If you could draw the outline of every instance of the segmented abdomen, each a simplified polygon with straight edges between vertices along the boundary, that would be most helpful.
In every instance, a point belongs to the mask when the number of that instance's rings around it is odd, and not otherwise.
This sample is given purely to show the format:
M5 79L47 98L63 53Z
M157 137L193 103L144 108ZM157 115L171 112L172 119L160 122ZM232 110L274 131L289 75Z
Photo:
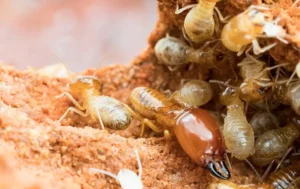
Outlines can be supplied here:
M299 162L295 163L295 164L272 173L268 179L268 182L272 184L275 188L276 189L286 189L291 187L296 180L297 179L299 179L300 173L300 169Z
M227 148L232 154L232 155L238 159L243 160L250 156L254 151L254 132L252 128L248 122L247 121L246 117L243 112L243 110L239 111L231 110L230 109L227 111L227 115L224 121L224 128L223 130L225 142Z
M89 106L91 115L94 120L98 120L97 112L98 112L105 127L107 127L111 129L119 130L127 128L130 124L132 119L131 115L127 108L119 101L113 98L106 96L96 96L91 99L91 103Z
M137 87L132 91L130 96L130 100L134 109L144 116L150 119L154 119L156 113L157 114L166 114L171 107L176 106L174 102L169 100L161 93L157 91L150 88L142 87Z

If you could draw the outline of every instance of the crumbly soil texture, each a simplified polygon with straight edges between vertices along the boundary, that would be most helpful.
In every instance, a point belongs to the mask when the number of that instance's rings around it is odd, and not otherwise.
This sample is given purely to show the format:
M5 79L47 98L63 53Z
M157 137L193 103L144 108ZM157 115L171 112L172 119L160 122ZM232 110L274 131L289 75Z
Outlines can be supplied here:
M105 175L90 173L89 168L97 168L116 174L122 169L126 168L138 173L138 167L134 150L137 149L141 160L143 170L142 179L145 188L189 188L206 189L214 179L209 172L196 164L187 156L178 143L175 137L167 142L164 137L153 133L148 129L143 137L139 137L141 124L134 120L127 129L117 131L108 129L102 130L99 124L74 113L70 113L61 123L56 122L66 110L73 105L67 97L56 99L57 95L69 90L67 84L72 82L72 78L61 78L44 76L33 70L20 71L10 66L2 65L0 71L0 188L7 189L25 188L30 189L60 189L64 188L73 189L120 188L119 182ZM153 31L148 38L149 46L128 65L114 65L99 69L90 69L76 75L89 75L96 76L101 82L101 93L115 98L129 105L128 97L132 89L140 86L151 87L163 92L167 90L174 91L178 89L182 79L207 79L212 78L225 81L235 76L235 65L227 66L238 61L242 57L237 57L235 53L230 52L220 45L215 49L218 62L215 68L211 69L200 65L185 65L174 71L170 71L166 66L159 64L155 56L153 48L157 41L168 34L178 37L182 34L181 29L185 15L188 11L178 15L174 13L177 5L181 7L197 2L189 0L158 0L158 9L159 19ZM264 54L272 61L283 63L289 62L292 66L286 67L287 71L293 71L294 67L299 60L300 39L297 33L300 29L299 8L295 7L290 8L293 2L288 0L282 1L265 1L274 8L273 15L282 18L280 22L289 33L288 45L278 42L275 48ZM216 4L224 16L233 16L246 9L249 5L263 3L255 1L223 0ZM243 162L230 158L232 166L232 181L239 183L252 183L254 172ZM263 44L269 43L277 39L263 39ZM204 107L208 109L215 105L213 101ZM218 31L215 38L219 38Z

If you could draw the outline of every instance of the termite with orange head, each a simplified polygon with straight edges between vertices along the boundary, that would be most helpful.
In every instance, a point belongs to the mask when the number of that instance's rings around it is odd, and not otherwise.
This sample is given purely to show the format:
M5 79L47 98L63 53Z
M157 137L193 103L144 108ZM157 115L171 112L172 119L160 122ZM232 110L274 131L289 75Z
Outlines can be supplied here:
M230 178L230 173L223 160L225 152L224 140L220 129L215 119L205 110L198 108L190 108L180 105L174 101L169 99L160 92L150 88L142 87L136 87L131 93L130 100L134 110L144 117L142 129L146 125L150 127L154 132L163 133L168 137L169 130L173 130L180 144L184 150L190 157L193 161L202 166L208 168L213 175L224 180ZM159 128L154 122L154 121L161 126Z
M286 35L285 31L282 27L278 25L279 19L273 20L268 7L262 5L258 6L251 5L250 7L243 12L230 19L228 23L224 27L221 34L221 40L224 46L230 50L238 53L238 56L242 54L248 45L252 43L253 49L254 54L262 53L274 47L277 43L273 43L263 48L260 47L256 37L275 37L279 40L285 43L289 43L283 39Z
M90 115L93 120L101 122L100 123L103 130L105 126L109 128L118 130L125 129L130 125L132 118L130 113L126 105L115 99L107 96L102 96L99 91L101 86L99 81L97 78L89 76L83 76L76 78L74 82L69 85L70 92L65 92L55 98L59 98L66 95L73 103L77 108L69 107L65 113L60 117L59 122L67 115L69 111L75 112L84 117L86 117ZM79 95L82 99L84 105L81 105L76 101L72 95ZM86 110L86 112L82 111Z

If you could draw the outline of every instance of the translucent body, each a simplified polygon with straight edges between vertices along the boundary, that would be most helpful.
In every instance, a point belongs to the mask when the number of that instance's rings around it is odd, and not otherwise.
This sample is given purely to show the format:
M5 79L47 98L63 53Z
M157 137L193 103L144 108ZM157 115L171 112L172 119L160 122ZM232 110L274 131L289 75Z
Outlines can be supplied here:
M172 37L167 37L160 39L156 44L154 48L157 59L158 57L159 63L160 63L171 66L176 66L184 64L188 64L189 62L201 64L212 64L215 62L215 58L213 55L212 51L204 52L201 50L196 50L192 48L182 41L180 39Z
M130 100L134 109L145 117L154 120L166 129L173 129L178 140L184 150L195 162L204 167L211 162L221 160L225 151L224 141L220 130L215 120L211 117L209 113L204 110L197 108L191 108L187 109L181 106L174 101L168 99L161 93L152 89L143 87L138 87L133 90L130 96Z
M256 137L257 136L260 135L269 130L276 129L280 124L279 120L272 114L267 111L259 111L253 115L249 122L253 129Z
M275 88L276 94L276 98L282 103L291 105L292 109L299 115L300 115L300 82L294 82L296 83L292 83L287 86L285 85L276 85L276 90Z
M186 16L184 22L184 26L185 32L188 37L192 42L197 43L198 43L205 40L209 38L213 35L215 24L213 17L213 12L215 5L218 0L199 0L198 4L193 8L192 8Z
M132 118L130 113L123 103L113 98L106 96L101 96L99 91L100 87L100 84L98 80L94 78L86 76L78 78L75 82L70 84L70 93L79 95L82 99L83 104L81 109L86 110L85 115L90 115L93 120L97 121L97 120L105 126L109 128L118 130L127 128L130 125Z
M265 71L264 70L263 72L265 63L261 61L257 60L255 60L259 62L255 62L252 58L248 57L246 57L238 64L241 64L240 69L239 75L243 78L244 82L240 85L240 96L244 101L254 103L252 102L257 102L264 99L266 95L267 90L270 88L270 79L269 72Z
M231 19L229 21L223 28L221 35L221 40L224 46L228 49L235 52L240 52L242 48L246 45L250 44L257 36L263 33L264 15L261 11L253 9L253 7L251 6L243 12L237 15Z
M257 137L256 141L255 142L255 153L251 158L252 162L257 166L263 167L271 163L273 159L281 158L285 155L286 151L292 146L296 138L300 137L300 134L298 130L294 125L290 124L287 125L287 126L277 129L270 130Z
M175 97L174 98L175 100L187 105L197 107L201 106L207 103L212 99L213 95L213 91L210 84L208 82L201 80L191 80L182 86Z
M221 101L227 108L227 114L224 121L224 125L223 132L226 146L230 153L235 157L240 160L244 160L254 153L254 132L247 120L244 111L244 105L237 94L235 89L228 87L223 93L221 97Z

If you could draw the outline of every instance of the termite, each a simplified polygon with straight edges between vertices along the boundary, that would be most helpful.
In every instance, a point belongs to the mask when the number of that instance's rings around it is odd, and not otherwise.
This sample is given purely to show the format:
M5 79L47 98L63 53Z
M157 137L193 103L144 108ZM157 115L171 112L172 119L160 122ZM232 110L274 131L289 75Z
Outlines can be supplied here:
M230 178L230 173L223 161L225 150L224 140L221 132L214 118L205 110L198 108L188 108L180 105L174 101L167 98L160 92L150 88L142 87L136 87L131 93L129 98L132 105L136 112L140 114L147 119L146 124L154 131L160 133L164 132L165 136L167 136L165 131L172 129L174 132L181 146L193 161L203 167L206 167L215 176L222 179L226 179ZM154 121L163 128L159 128L154 124L149 124L149 119ZM221 168L217 170L216 166ZM222 173L218 172L222 169Z
M253 129L256 137L257 136L258 136L269 130L275 129L279 127L280 123L276 116L271 113L267 111L257 111L252 117L249 122Z
M282 103L285 104L289 104L295 112L299 115L300 115L300 82L298 81L296 82L294 82L287 85L281 84L279 84L275 86L276 92L275 94L277 99Z
M243 12L230 19L228 23L224 26L221 35L221 40L224 46L231 51L238 52L238 55L240 55L244 52L248 45L252 43L253 49L254 54L262 53L274 47L277 43L273 43L263 48L260 47L256 37L261 37L264 32L266 37L275 37L279 40L285 43L289 43L282 38L286 36L285 30L277 24L278 20L270 20L271 16L269 12L269 8L265 6L256 6L252 5Z
M184 7L180 9L177 8L175 14L178 14L190 8L192 8L186 16L184 22L184 32L191 41L195 43L198 43L208 39L213 35L215 28L215 23L213 15L214 13L214 9L216 10L221 21L223 22L227 19L223 17L215 6L216 4L219 0L198 0L198 3L195 5L191 5Z
M252 103L260 101L266 98L267 94L270 90L274 83L271 79L270 72L270 70L280 67L287 64L283 64L270 67L265 67L264 69L265 63L262 61L258 60L253 57L248 57L247 55L238 65L240 69L239 75L241 76L244 81L243 82L240 86L240 96L244 101Z
M196 50L189 46L183 41L177 38L168 36L159 40L156 44L154 48L156 56L159 61L159 63L164 64L168 66L179 66L185 64L191 63L204 64L211 65L215 63L216 62L216 58L213 53L213 48L206 52L203 51L203 48Z
M265 182L256 185L254 184L243 185L239 185L229 181L221 181L215 182L210 184L209 189L224 189L222 188L231 189L295 189L299 188L300 176L300 168L299 163L295 163L295 164L272 173Z
M211 85L207 82L203 80L191 80L186 83L182 85L178 91L175 91L171 97L173 99L177 102L185 106L198 107L203 105L207 103L212 99L213 95L213 91Z
M69 84L70 92L65 92L55 98L59 98L63 96L67 96L73 103L77 107L69 107L65 113L61 117L57 122L61 122L68 113L70 111L74 112L84 117L91 116L92 120L99 121L103 130L105 126L109 128L118 130L125 129L130 125L132 119L131 114L126 105L115 99L107 96L102 96L99 91L101 86L99 80L93 77L89 76L83 76L76 78L75 82ZM82 99L84 105L81 105L76 101L72 95L79 95ZM84 112L82 111L87 110Z
M224 91L221 96L221 103L227 107L227 114L224 121L224 125L223 132L226 146L229 152L236 158L240 160L245 160L254 153L254 133L253 129L248 122L246 116L244 112L244 104L239 97L237 88L230 86L228 86ZM210 82L214 82L212 79Z
M138 152L139 151L135 150L136 157L138 165L139 171L138 175L134 172L128 169L121 169L118 174L119 175L116 175L107 171L95 168L90 168L90 172L94 173L103 174L107 175L117 180L120 184L122 189L141 189L143 188L142 177L142 166L141 161L139 157Z
M255 152L251 158L251 160L256 166L263 167L269 164L275 159L282 158L286 153L292 146L295 140L300 136L300 132L299 131L295 126L294 124L288 123L287 125L281 128L270 130L257 137L255 143Z

